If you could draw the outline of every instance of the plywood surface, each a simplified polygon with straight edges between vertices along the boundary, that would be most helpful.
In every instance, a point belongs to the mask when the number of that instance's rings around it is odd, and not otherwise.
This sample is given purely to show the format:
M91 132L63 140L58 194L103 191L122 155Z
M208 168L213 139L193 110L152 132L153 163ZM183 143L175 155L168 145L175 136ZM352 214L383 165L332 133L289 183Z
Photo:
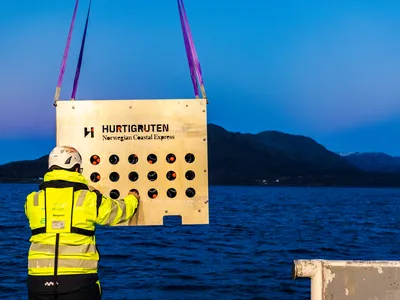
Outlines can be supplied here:
M208 208L207 124L206 99L169 99L165 100L100 100L58 101L56 109L57 133L57 145L69 145L74 147L83 155L83 173L88 179L91 186L100 190L105 196L111 197L111 190L117 190L119 199L127 195L130 189L135 188L139 191L141 198L138 214L123 226L145 225L162 225L164 216L181 215L183 224L208 224L209 219ZM109 161L118 156L118 162L113 164ZM158 194L154 197L152 193L154 188ZM111 180L120 177L116 182Z

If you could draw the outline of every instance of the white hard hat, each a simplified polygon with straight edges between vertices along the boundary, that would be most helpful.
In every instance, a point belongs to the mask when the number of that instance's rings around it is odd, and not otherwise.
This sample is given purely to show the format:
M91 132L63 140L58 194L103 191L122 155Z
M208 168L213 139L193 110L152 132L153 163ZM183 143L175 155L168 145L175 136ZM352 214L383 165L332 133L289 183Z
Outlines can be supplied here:
M70 146L58 146L53 149L49 155L48 163L48 167L49 169L53 166L58 166L61 168L66 169L70 169L76 165L76 164L81 165L82 163L82 158L79 152L74 148Z

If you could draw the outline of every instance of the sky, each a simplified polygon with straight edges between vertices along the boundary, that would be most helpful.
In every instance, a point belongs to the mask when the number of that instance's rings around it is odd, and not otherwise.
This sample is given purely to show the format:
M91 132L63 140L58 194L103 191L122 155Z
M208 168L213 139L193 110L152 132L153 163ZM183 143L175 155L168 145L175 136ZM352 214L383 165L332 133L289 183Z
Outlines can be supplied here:
M254 133L266 130L275 130L308 136L335 152L365 152L378 151L400 156L400 1L342 0L331 1L323 0L184 0L185 5L201 66L208 99L208 121L231 131ZM78 91L76 99L120 99L193 98L194 94L185 52L176 0L93 0ZM0 164L17 160L34 159L48 154L55 145L55 109L52 105L63 53L73 11L76 0L49 1L18 0L4 2L0 11ZM62 99L69 99L83 31L89 0L80 0L61 96Z

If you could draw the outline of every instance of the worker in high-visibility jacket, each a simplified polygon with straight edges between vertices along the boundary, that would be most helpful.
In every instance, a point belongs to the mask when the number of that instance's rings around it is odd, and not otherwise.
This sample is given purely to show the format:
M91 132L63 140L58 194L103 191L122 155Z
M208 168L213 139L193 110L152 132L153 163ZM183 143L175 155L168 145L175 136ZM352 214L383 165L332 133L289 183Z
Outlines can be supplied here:
M116 200L105 197L98 191L89 189L88 182L82 174L82 157L75 148L67 146L60 146L53 149L49 156L49 170L45 175L39 191L30 193L26 198L25 211L32 233L30 240L31 244L28 255L28 292L30 300L54 299L61 300L71 299L76 300L94 300L101 299L101 289L98 274L98 266L99 254L97 250L95 236L95 225L114 225L129 220L137 211L140 197L138 191L132 189L124 199Z

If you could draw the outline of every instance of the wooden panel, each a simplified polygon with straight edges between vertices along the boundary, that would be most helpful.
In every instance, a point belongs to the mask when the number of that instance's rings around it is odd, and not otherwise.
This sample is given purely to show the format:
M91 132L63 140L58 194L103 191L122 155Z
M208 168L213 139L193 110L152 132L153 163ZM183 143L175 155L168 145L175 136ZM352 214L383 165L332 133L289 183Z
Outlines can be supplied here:
M163 225L163 216L176 215L182 216L182 224L209 224L208 203L207 131L206 99L183 99L171 100L103 100L58 101L56 109L57 113L57 145L69 145L74 147L83 155L83 173L88 179L91 186L101 191L108 198L112 190L119 190L119 198L126 196L130 189L135 188L140 192L141 200L137 216L122 225L126 226L145 225ZM119 156L118 164L112 164L109 159L113 155ZM158 178L152 181L148 178L149 172L155 172ZM169 189L175 189L177 195L172 198L167 195ZM113 171L119 175L119 180L115 182L111 181ZM101 176L99 182L93 182L93 173L97 173ZM158 194L155 198L147 193L152 189L157 190ZM173 154L176 158L171 163L166 161L169 154ZM92 164L94 154L101 159L98 164ZM134 176L129 177L130 172L136 172L139 178L134 182ZM190 158L188 154L194 154L193 162L187 162L185 158ZM138 160L133 164L128 160L136 155ZM185 192L191 188L195 192L194 196ZM194 175L194 179L189 180L185 177ZM167 174L174 174L172 177L167 178ZM158 159L151 163L154 156Z

